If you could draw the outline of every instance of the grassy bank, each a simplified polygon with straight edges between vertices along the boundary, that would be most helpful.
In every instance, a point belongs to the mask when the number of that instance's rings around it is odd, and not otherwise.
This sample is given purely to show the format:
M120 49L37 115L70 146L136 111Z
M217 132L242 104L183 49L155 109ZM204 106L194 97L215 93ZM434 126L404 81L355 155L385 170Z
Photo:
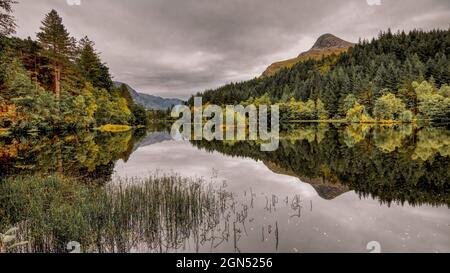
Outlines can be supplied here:
M56 176L48 177L21 177L4 180L0 184L0 231L5 231L13 227L18 228L16 242L28 241L30 243L11 249L3 245L3 251L18 252L66 252L67 243L73 241L79 242L84 252L128 252L141 246L150 251L162 251L163 246L176 248L190 238L192 234L201 230L206 230L215 223L220 214L220 194L205 186L201 180L187 179L176 176L150 177L145 179L124 180L117 184L104 187L88 185Z

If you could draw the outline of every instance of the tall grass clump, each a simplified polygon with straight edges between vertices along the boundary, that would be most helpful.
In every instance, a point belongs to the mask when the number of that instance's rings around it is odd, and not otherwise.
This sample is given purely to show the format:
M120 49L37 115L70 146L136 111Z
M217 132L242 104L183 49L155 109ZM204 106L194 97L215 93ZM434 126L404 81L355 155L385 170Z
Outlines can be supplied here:
M59 176L39 177L19 177L6 179L0 183L0 230L6 230L11 227L17 227L18 240L29 242L12 251L19 252L66 252L67 243L73 241L80 242L83 252L120 252L143 251L163 252L169 249L179 249L197 233L212 229L218 224L223 210L220 199L226 196L206 185L202 180L183 178L173 175L160 177L154 176L143 179L122 179L117 183L104 187L92 186Z

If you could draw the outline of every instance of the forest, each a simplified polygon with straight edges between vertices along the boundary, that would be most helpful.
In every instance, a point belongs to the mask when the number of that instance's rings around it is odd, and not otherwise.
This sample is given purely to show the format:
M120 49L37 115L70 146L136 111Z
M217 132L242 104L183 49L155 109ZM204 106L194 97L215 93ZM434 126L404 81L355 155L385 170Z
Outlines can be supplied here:
M13 5L17 2L10 0L0 0L0 134L22 135L32 133L41 133L75 131L82 129L92 129L104 126L120 125L124 128L148 124L148 117L146 111L141 105L135 104L125 86L115 88L107 65L101 60L100 55L95 48L95 43L87 37L77 40L71 35L64 25L62 19L54 9L45 16L37 33L37 40L16 38L12 36L15 32L16 25L12 12Z
M214 90L208 90L195 96L202 96L204 103L212 103L221 105L242 103L243 104L280 104L281 119L286 122L310 120L341 120L358 123L401 122L409 123L419 120L445 121L450 119L450 36L450 29L429 31L413 30L408 33L402 32L394 33L390 30L380 33L377 39L362 40L347 52L322 58L321 60L307 60L296 65L290 69L285 69L269 77L261 77L248 81L229 84ZM193 105L193 97L188 102Z

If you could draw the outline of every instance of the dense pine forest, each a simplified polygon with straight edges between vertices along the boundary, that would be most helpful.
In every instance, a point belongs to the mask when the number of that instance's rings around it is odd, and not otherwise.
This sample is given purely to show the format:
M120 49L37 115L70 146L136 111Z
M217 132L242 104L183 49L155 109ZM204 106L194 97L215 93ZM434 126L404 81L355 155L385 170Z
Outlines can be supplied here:
M7 131L13 134L24 134L32 132L51 132L98 128L104 125L113 124L127 125L122 127L145 125L148 121L147 113L143 107L134 103L125 86L115 88L108 67L102 62L93 42L87 37L78 40L71 36L63 24L63 20L54 9L45 16L37 33L37 40L16 38L11 36L15 33L16 26L12 12L13 5L17 2L10 0L0 0L0 130Z
M209 90L196 96L203 96L204 103L231 104L241 103L245 104L276 103L280 105L281 117L284 121L338 119L353 122L411 122L419 119L439 121L450 119L450 41L450 29L429 31L415 30L408 33L403 32L393 33L389 30L380 33L378 38L370 41L363 40L344 54L328 56L320 60L307 60L296 65L291 69L285 69L270 77L263 77L240 83L233 83L214 90Z

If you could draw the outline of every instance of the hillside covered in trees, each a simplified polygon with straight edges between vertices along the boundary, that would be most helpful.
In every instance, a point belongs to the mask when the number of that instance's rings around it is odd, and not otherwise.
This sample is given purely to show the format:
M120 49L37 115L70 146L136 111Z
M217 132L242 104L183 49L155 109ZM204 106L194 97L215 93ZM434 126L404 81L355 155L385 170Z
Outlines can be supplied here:
M441 121L450 119L450 37L450 29L428 31L414 30L408 33L403 32L393 33L389 30L381 33L377 39L361 41L347 52L337 55L328 56L318 60L310 59L295 65L290 69L284 69L270 77L263 77L240 83L232 83L214 90L208 90L196 96L203 96L203 102L223 105L228 104L266 104L279 103L282 121L337 119L352 122L390 122L394 121L409 122L419 119ZM188 102L192 104L193 98Z
M134 103L126 87L114 87L108 67L101 60L99 54L95 49L94 42L85 37L78 41L71 36L63 24L62 19L54 9L45 16L37 33L37 40L16 38L11 36L15 31L16 26L12 12L13 0L0 0L0 128L9 129L10 132L20 134L32 132L47 132L94 128L109 124L134 125L145 125L147 121L147 113L143 107Z

